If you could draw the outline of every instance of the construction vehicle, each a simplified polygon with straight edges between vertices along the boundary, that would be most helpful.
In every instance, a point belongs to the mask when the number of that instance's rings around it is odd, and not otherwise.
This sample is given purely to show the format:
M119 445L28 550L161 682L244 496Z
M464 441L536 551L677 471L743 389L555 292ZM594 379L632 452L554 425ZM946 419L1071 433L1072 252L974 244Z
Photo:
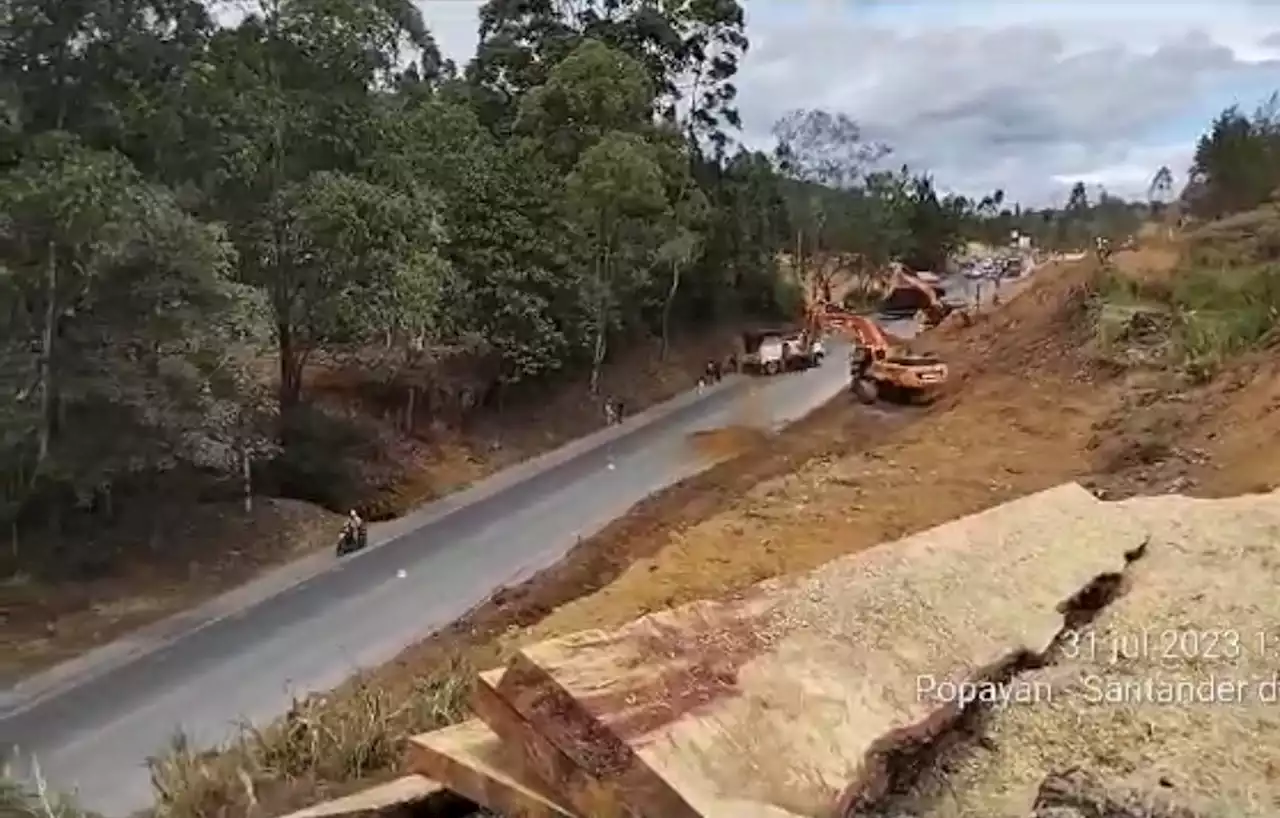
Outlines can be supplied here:
M744 332L742 338L744 353L741 358L742 371L752 374L774 375L784 372L810 368L821 363L825 355L825 348L817 334L807 328L790 328L767 329Z
M819 303L811 306L809 313L810 332L825 331L845 337L852 344L849 355L850 390L859 401L870 404L882 399L895 402L930 403L949 379L947 365L934 355L920 355L894 348L888 337L872 318L845 310L829 303Z
M920 317L925 326L935 326L950 314L953 308L941 299L943 294L938 286L926 282L902 268L895 271L892 281L892 289L880 308L881 313L887 316L906 318Z

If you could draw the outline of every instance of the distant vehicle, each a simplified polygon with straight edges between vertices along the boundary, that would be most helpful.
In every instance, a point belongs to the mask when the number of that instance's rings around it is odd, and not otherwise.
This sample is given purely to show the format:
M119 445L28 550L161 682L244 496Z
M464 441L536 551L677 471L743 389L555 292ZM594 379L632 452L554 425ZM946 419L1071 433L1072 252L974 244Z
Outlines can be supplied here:
M809 368L820 364L825 356L826 351L821 339L803 330L789 329L768 329L742 333L744 352L741 360L742 370L747 373L771 376L783 372Z
M785 352L785 332L764 330L757 332L743 332L744 353L741 360L742 371L754 374L774 375L782 371Z

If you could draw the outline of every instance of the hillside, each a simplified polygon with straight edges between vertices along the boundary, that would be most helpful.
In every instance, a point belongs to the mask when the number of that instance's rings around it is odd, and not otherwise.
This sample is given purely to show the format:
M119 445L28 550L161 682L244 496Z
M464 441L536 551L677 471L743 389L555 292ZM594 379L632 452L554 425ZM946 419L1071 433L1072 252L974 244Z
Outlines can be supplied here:
M420 730L456 711L459 688L448 680L451 666L494 667L520 646L586 628L611 628L653 611L737 591L768 577L806 571L832 559L1075 479L1108 498L1174 491L1202 496L1225 496L1280 487L1280 466L1270 452L1280 418L1280 398L1267 333L1222 343L1212 368L1206 368L1176 283L1205 273L1204 254L1225 253L1236 269L1271 270L1254 232L1280 223L1274 213L1259 213L1245 233L1218 223L1180 237L1176 245L1147 246L1117 255L1110 270L1085 261L1048 267L1015 299L976 316L969 326L950 322L921 340L953 365L955 387L934 408L873 413L839 399L774 439L725 432L718 444L738 453L733 459L646 502L576 550L566 563L513 590L334 698L308 706L318 740L333 731L359 743ZM282 749L270 732L229 751L211 766L194 766L175 755L163 769L175 793L168 814L197 816L208 798L239 800L240 784L221 777L222 764L257 766ZM350 788L349 769L331 755L336 746L313 758L294 786L262 777L257 795L283 807ZM941 795L926 780L922 790L899 795L930 815ZM414 706L375 722L360 716L407 700ZM1196 321L1222 296L1201 292ZM962 799L986 799L984 777ZM1124 332L1116 332L1117 310L1124 312ZM1132 294L1141 281L1146 295L1135 303Z

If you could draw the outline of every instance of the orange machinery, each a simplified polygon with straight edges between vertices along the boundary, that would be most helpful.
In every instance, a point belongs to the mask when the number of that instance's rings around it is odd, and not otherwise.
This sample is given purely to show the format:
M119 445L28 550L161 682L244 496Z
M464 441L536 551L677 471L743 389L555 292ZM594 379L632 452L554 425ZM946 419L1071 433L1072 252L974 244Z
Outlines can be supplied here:
M863 403L873 403L880 399L910 402L930 402L948 380L949 372L945 363L933 355L917 355L905 350L895 349L889 338L874 320L824 301L810 304L806 324L811 333L824 332L842 336L852 344L849 361L852 393Z
M919 293L924 304L922 310L925 323L929 326L934 326L941 322L951 312L951 308L940 299L937 289L901 267L894 272L893 283L893 290L908 289Z

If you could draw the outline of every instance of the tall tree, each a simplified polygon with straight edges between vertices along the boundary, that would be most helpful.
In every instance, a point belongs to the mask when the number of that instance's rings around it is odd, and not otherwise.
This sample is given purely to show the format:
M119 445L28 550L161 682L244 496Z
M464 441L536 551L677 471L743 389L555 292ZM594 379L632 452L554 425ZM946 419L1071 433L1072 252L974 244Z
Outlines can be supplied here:
M1202 216L1214 216L1255 207L1269 199L1280 187L1280 96L1274 95L1250 116L1234 106L1223 111L1198 141L1191 170L1189 187L1194 196L1193 208Z
M477 55L466 72L487 121L501 132L514 120L517 100L531 89L546 83L552 67L571 53L585 39L596 39L642 63L657 96L657 112L670 121L682 121L688 134L723 146L728 139L724 128L737 128L736 89L732 81L748 45L745 31L745 16L738 0L688 0L659 4L638 0L590 0L573 4L542 0L488 0L480 11L480 42Z
M183 443L183 416L197 411L203 395L200 361L217 349L221 314L236 293L227 280L232 254L219 230L198 223L180 210L167 192L150 187L119 154L90 151L63 134L32 142L24 159L0 178L0 287L9 306L0 316L4 326L0 373L16 398L5 421L3 460L10 471L9 500L20 504L45 481L61 479L92 489L120 471L165 463ZM107 417L113 419L113 434L100 434Z

